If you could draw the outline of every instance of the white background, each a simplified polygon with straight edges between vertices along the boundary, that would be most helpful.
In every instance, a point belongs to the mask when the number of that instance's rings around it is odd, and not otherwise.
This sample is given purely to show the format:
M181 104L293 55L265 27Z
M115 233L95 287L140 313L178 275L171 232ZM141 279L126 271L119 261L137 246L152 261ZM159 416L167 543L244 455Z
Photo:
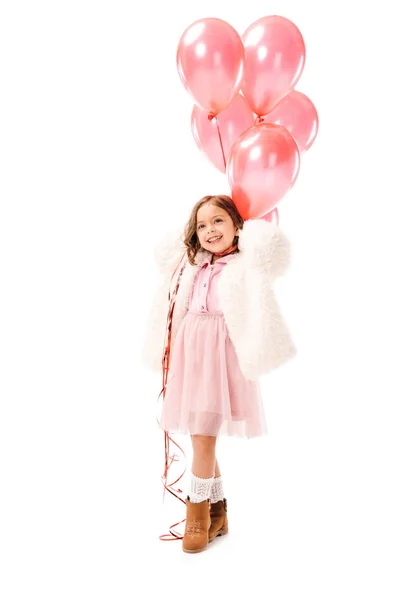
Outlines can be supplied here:
M1 305L0 534L2 599L118 599L160 597L267 597L273 600L399 599L399 355L398 230L399 96L397 88L399 49L395 4L387 0L375 4L346 1L154 2L112 1L24 2L4 0L0 10L0 267ZM158 279L151 253L160 235L186 219L193 204L205 194L230 192L226 180L197 149L190 130L191 99L179 80L175 64L176 47L183 30L199 17L221 17L242 33L255 19L276 13L292 20L303 34L307 50L306 67L296 88L310 97L319 111L320 129L316 142L303 159L298 182L280 204L281 225L293 243L293 264L277 290L299 351L296 360L262 380L269 436L255 440L224 439L218 450L229 505L230 533L196 556L183 554L180 542L162 542L157 538L183 516L184 506L170 497L162 502L163 438L156 421L160 380L141 363L141 345L148 308ZM182 437L189 464L190 444Z

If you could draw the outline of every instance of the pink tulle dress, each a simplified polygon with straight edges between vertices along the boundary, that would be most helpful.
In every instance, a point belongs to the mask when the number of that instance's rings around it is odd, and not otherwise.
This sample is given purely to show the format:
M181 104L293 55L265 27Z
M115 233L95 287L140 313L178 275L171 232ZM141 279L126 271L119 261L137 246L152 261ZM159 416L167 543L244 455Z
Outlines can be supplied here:
M246 379L240 369L238 359L219 305L218 296L218 280L224 267L235 255L227 255L210 264L211 254L205 258L195 279L188 310L177 332L171 356L169 373L160 422L161 428L171 433L181 433L214 436L223 435L245 437L256 437L267 433L267 429L260 390L259 382Z

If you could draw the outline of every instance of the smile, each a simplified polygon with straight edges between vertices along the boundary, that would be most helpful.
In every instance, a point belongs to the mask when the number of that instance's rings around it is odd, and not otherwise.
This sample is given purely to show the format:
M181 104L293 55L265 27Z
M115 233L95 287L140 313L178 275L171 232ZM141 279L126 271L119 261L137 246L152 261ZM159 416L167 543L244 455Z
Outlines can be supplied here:
M220 237L214 237L209 239L208 242L209 243L213 243L218 242L221 238L222 240L222 236L218 236Z

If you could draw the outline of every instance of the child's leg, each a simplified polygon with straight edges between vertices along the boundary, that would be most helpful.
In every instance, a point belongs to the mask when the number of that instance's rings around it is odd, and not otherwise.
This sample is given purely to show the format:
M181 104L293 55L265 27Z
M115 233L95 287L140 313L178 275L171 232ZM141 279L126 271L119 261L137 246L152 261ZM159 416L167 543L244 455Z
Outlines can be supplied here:
M211 503L215 503L224 499L224 493L222 477L217 459L216 458L215 463L214 480L212 484L211 493Z
M192 473L200 478L213 478L216 459L215 456L216 440L216 436L191 435L193 450Z
M189 496L191 502L199 503L210 498L212 483L214 479L215 458L216 436L192 435L193 457L190 484L190 491Z
M217 459L215 461L215 474L210 493L210 511L211 525L208 533L209 537L209 542L213 541L215 537L225 535L228 531L227 502L224 493L222 477Z

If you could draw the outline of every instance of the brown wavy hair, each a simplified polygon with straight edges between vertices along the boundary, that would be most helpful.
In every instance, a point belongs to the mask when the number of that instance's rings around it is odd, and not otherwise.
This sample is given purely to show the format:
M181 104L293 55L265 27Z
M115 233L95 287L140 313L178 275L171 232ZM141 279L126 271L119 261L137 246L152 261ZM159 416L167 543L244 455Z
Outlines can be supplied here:
M205 204L210 203L225 210L231 216L235 228L242 229L244 221L230 196L224 195L207 195L200 199L195 205L188 221L185 227L184 236L184 242L187 249L187 254L190 265L195 265L195 258L198 252L202 248L197 235L197 214L199 209ZM238 243L238 236L235 236L234 243Z

